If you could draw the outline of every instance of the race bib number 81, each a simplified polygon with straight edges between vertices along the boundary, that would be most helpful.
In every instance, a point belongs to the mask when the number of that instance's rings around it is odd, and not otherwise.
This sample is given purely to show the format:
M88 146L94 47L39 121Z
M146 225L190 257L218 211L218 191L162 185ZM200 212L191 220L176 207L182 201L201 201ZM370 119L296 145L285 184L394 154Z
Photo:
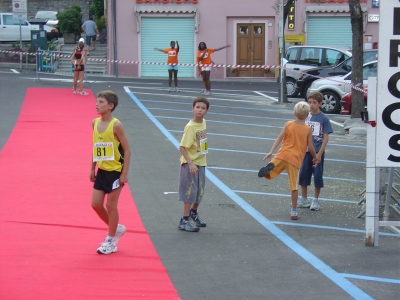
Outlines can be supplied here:
M93 150L93 161L110 161L114 160L114 147L112 142L104 142L100 143L94 143Z

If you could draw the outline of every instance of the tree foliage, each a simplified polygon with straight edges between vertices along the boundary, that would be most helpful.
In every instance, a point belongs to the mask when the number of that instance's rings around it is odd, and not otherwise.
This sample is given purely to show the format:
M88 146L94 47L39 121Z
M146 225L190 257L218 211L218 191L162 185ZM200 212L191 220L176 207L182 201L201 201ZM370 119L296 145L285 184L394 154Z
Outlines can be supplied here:
M71 34L79 35L81 32L82 19L82 15L80 6L74 5L69 8L70 9L64 10L64 11L57 14L57 17L59 21L59 25L61 33L64 34L73 33Z
M102 0L93 0L91 5L89 8L89 14L95 16L96 19L100 19L104 14L104 1Z

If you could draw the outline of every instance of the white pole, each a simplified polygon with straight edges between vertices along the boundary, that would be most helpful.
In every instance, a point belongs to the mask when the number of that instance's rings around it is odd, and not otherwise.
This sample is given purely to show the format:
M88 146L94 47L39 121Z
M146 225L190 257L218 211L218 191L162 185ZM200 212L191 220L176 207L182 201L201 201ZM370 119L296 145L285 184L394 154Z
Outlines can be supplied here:
M21 25L22 27L21 20L22 19L19 19L19 23L20 39L20 45L19 43L20 49L20 73L22 70L22 30Z
M371 123L367 125L367 136L366 167L366 190L365 197L366 201L365 238L365 246L379 246L379 199L380 179L379 168L376 168L376 163L375 159L376 155L376 127L371 126ZM377 77L368 78L368 115L369 121L376 121L377 93ZM382 126L382 124L376 124L376 126Z

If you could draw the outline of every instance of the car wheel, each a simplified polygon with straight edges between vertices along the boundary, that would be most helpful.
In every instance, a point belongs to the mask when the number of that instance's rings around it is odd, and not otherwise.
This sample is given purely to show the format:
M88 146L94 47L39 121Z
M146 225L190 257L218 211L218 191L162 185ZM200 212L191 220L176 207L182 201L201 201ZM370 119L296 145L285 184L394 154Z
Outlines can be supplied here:
M291 78L287 78L286 80L287 94L288 97L293 97L297 96L298 92L297 91L296 82L295 80Z
M335 92L329 91L324 91L322 92L323 96L322 105L320 106L320 110L325 113L335 113L339 112L340 108L340 98Z
M303 93L302 95L305 99L307 102L308 91L312 83L313 82L308 82L310 83L306 84L305 88L303 89Z

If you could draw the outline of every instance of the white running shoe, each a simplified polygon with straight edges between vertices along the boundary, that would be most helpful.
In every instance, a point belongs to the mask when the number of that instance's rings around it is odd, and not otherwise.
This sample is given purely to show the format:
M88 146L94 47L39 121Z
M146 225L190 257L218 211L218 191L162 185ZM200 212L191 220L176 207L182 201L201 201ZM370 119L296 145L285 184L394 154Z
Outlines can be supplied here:
M297 203L297 207L302 208L309 208L310 206L310 201L306 198L300 197Z
M171 92L172 90L172 88L168 88L168 92Z
M199 92L202 94L204 94L206 91L204 89Z
M319 209L319 201L318 199L314 199L313 198L312 203L310 207L310 210L313 211L318 211Z
M117 244L119 240L125 233L127 229L126 228L124 225L118 224L118 225L115 236L114 235L114 240L115 244Z
M207 95L209 95L212 94L208 91L206 91L202 94Z
M181 91L177 88L175 88L176 93L177 92L179 92Z
M99 248L97 250L98 253L101 254L109 254L117 252L117 249L115 241L113 241L113 239L108 238L108 239L106 238Z

